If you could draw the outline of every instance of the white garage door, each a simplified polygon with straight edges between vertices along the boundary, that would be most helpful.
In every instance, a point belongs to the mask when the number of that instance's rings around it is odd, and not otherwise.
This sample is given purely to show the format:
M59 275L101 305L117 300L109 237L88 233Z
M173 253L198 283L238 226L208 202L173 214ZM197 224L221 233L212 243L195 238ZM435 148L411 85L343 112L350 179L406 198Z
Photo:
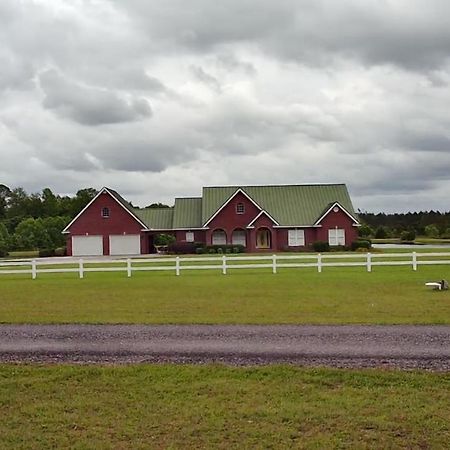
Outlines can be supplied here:
M72 236L72 256L94 256L103 255L103 236Z
M110 235L110 255L136 255L141 253L140 242L140 235Z

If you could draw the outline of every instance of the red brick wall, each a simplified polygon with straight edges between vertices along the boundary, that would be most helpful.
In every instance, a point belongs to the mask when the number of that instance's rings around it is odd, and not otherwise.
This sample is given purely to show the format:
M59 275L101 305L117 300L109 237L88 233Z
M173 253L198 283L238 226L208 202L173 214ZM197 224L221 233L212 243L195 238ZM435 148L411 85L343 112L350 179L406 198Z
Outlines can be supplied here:
M345 229L345 242L348 247L353 241L357 239L358 231L357 227L353 226L353 222L348 215L344 213L340 208L338 212L330 211L326 217L319 224L323 226L317 229L316 240L319 240L328 242L328 230L336 228Z
M242 229L246 230L247 225L255 218L260 211L246 196L239 192L220 212L208 225L209 229L206 233L206 244L211 246L212 240L212 232L217 229L222 229L226 232L227 238L227 243L231 245L232 232L236 229ZM236 205L239 203L243 203L246 211L242 214L236 214ZM247 246L249 243L249 233L247 233Z
M141 234L141 253L148 253L148 240L141 231L143 226L138 222L114 199L107 193L101 193L94 201L70 227L70 232L67 236L67 249L68 255L72 255L71 240L71 236L76 235L103 235L103 246L105 255L109 255L109 235L132 234ZM110 211L110 217L106 218L102 217L102 209L107 206Z

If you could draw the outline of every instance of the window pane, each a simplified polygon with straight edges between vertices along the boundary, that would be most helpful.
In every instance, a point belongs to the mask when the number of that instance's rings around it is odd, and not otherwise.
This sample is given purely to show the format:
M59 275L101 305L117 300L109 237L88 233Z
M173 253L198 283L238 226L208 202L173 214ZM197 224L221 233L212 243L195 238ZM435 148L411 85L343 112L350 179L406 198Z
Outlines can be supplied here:
M235 245L241 245L246 246L246 231L244 230L234 230L232 234L232 244Z
M215 230L212 234L212 245L226 245L226 235L224 231L222 230Z
M194 233L192 232L186 232L186 241L189 242L194 242Z

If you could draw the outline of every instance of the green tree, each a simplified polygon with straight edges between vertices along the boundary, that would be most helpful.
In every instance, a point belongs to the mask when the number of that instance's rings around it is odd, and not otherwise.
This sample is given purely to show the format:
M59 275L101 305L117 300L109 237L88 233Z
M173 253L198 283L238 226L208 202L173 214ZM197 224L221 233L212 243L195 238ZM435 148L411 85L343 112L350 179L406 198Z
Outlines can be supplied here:
M51 238L44 226L42 219L27 218L23 220L18 224L14 234L14 238L18 249L31 250L42 248L48 248L52 246Z
M62 232L65 227L70 221L70 217L55 216L57 217L48 217L42 219L42 224L48 237L49 241L49 247L51 248L64 247L66 239Z
M435 238L439 237L439 230L436 225L432 224L425 226L424 230L427 237Z
M369 225L363 224L358 228L358 235L361 237L369 237L373 235L374 234L373 230Z
M85 188L77 191L76 196L72 199L71 212L71 217L74 217L97 195L98 191L93 188Z
M3 184L0 184L0 219L6 217L6 210L9 196L11 192L10 188Z
M58 199L53 193L50 188L44 188L42 192L42 211L44 217L54 217L59 215Z
M0 257L6 256L11 244L9 233L6 227L3 223L0 222Z

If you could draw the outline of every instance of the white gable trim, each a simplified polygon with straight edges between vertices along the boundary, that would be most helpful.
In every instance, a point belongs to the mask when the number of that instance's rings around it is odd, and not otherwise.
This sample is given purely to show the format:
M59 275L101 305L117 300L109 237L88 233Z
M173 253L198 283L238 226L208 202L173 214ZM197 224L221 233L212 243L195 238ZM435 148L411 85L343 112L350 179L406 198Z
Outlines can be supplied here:
M314 224L314 225L318 225L332 210L335 206L341 209L354 223L355 224L359 224L359 221L354 217L341 205L337 202L334 202L329 208Z
M144 227L144 230L148 230L147 225L142 222L137 216L132 213L110 192L108 188L103 187L97 194L80 212L64 229L61 233L70 233L69 229L73 224L91 205L101 194L107 193L128 213L138 222Z
M255 223L260 216L264 214L274 223L278 226L279 226L279 223L269 214L264 210L262 210L247 226L246 228L254 228L253 224Z
M239 193L241 193L262 212L262 208L246 193L240 188L238 188L229 198L229 199L225 201L221 207L211 216L203 226L204 229L217 215L218 215L233 198Z

